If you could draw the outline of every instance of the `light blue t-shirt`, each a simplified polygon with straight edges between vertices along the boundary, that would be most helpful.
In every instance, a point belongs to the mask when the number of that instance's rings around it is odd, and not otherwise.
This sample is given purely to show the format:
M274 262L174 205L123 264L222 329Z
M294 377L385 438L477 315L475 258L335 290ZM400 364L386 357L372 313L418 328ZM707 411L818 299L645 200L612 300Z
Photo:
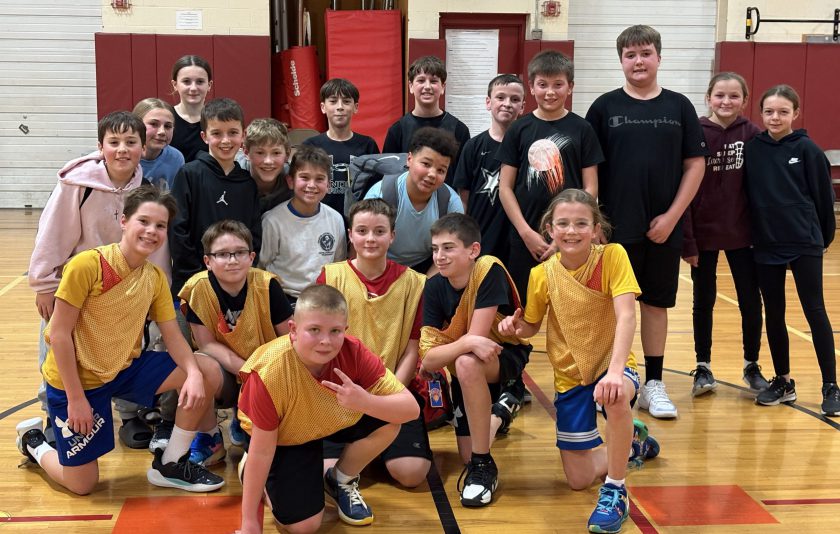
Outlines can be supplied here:
M156 159L152 160L141 159L140 164L143 171L143 178L147 180L162 190L166 191L171 189L174 178L177 173L184 164L185 160L181 152L170 145L166 145Z
M408 197L406 185L408 173L406 172L397 178L396 187L398 202L395 229L396 234L395 239L388 252L388 258L398 263L410 267L418 264L431 257L431 238L430 229L433 223L439 218L437 197L438 191L434 192L424 209L418 212L414 207ZM448 204L448 213L464 213L464 208L459 196L450 186L442 184L450 190L450 196ZM381 198L381 181L371 187L365 198Z

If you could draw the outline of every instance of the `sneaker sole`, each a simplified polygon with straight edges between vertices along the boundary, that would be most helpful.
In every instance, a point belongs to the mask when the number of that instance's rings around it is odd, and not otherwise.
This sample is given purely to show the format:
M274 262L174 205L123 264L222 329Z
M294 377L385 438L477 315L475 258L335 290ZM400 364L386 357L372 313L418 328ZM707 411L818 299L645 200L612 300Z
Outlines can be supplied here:
M675 409L673 412L665 411L666 412L660 411L651 410L649 406L643 406L640 401L639 406L640 408L649 412L651 416L660 419L673 419L678 417L678 413Z
M715 381L715 383L709 384L705 386L699 387L692 387L692 397L700 396L706 393L711 392L717 389L718 385Z
M620 532L623 524L629 516L629 512L622 517L617 526L613 526L604 528L598 525L588 525L588 530L593 533L608 534L614 534Z
M175 479L170 479L163 476L160 472L151 467L147 472L147 480L152 484L159 487L174 488L190 492L201 493L211 492L219 489L225 485L224 481L218 484L190 484L186 482Z
M774 401L764 402L757 399L755 402L760 405L767 406L775 406L782 403L791 403L795 402L797 398L795 393L786 395Z
M460 499L462 506L467 507L481 507L489 505L492 502L494 493L498 487L498 477L493 486L490 490L488 499L485 503L483 500L466 499L466 501L462 496Z
M362 526L371 524L374 520L374 515L371 511L371 516L360 520L354 519L344 514L339 505L337 499L330 494L330 492L325 489L324 494L334 505L337 511L339 518L345 523L354 526Z
M828 417L836 417L840 416L840 412L830 412L822 411L821 409L821 414Z

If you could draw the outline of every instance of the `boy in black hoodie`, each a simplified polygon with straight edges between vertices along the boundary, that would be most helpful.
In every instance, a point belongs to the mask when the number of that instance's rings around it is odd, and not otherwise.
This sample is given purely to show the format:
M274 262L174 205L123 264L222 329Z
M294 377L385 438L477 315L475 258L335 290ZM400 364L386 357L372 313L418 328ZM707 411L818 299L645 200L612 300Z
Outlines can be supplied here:
M201 119L202 137L208 146L209 153L199 152L195 160L185 164L175 177L171 192L178 202L178 213L169 228L169 242L172 261L172 291L175 296L191 276L204 269L201 239L206 229L215 222L226 219L236 220L245 224L252 232L254 252L259 254L262 231L257 187L249 173L243 170L234 159L243 142L244 119L241 107L233 99L221 98L209 102L202 111Z

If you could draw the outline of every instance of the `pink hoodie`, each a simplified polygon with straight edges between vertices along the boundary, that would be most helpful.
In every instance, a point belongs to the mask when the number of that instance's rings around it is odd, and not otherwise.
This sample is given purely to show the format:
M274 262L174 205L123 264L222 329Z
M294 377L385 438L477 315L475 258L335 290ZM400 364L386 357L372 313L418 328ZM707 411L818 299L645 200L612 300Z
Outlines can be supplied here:
M121 238L120 215L123 209L125 193L142 185L142 168L138 166L130 181L123 188L115 188L108 175L101 153L97 151L67 163L58 173L58 182L42 212L28 271L29 286L38 293L54 292L58 287L63 267L69 259L82 251L106 244L118 242ZM160 266L169 277L170 273L168 245L164 244L149 260ZM92 189L80 210L86 188Z

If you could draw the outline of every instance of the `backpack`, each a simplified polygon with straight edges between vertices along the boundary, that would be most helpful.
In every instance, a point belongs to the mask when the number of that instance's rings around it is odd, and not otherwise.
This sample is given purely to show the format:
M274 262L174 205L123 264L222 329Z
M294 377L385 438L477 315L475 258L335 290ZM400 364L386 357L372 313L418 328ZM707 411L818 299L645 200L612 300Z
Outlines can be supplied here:
M372 186L381 181L381 198L396 209L398 202L398 196L396 188L397 178L407 171L407 153L398 153L396 154L375 154L352 157L350 164L350 182L345 192L344 214L349 218L349 212L352 205L363 199ZM452 193L451 189L444 184L437 190L438 216L442 216L448 213L449 202Z
M425 424L427 430L432 430L440 427L448 423L452 419L454 414L453 405L451 398L449 382L444 371L434 372L435 380L439 380L443 407L432 407L429 396L429 381L419 375L420 363L418 358L418 372L408 386L408 389L414 396L423 399L422 413Z
M349 210L352 205L363 199L368 190L386 176L393 175L398 176L407 171L407 153L388 153L353 156L349 165L349 183L346 189L344 208L345 216L349 216Z
M80 211L82 207L88 199L93 191L93 188L89 186L86 186L81 200L79 206ZM153 185L151 182L144 178L141 178L141 186Z

